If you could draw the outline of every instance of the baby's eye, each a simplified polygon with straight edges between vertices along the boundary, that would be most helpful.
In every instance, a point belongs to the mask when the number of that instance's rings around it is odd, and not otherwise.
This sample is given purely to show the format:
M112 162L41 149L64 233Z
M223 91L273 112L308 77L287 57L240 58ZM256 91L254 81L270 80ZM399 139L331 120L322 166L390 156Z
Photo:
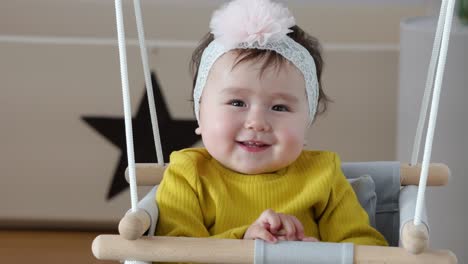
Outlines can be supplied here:
M274 105L272 108L272 110L277 111L284 112L288 112L289 110L289 108L285 105Z
M237 107L245 107L246 105L243 101L236 99L229 101L229 103L227 104Z

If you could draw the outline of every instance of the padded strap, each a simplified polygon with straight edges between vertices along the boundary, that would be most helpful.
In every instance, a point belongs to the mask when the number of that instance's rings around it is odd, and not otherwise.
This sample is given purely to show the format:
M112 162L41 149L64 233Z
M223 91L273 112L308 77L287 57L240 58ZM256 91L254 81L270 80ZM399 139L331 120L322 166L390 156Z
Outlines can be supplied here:
M155 199L158 186L158 185L153 187L149 193L138 203L138 208L144 209L150 216L151 218L151 223L150 227L148 231L148 236L153 236L155 232L156 226L157 220L158 222L159 211Z
M403 187L400 191L399 205L400 209L400 227L399 232L401 238L402 230L405 223L415 220L414 219L418 190L418 186L410 185ZM426 225L429 231L428 219L425 206L424 204L421 216L421 222Z
M305 242L283 241L273 244L264 242L263 240L257 239L255 242L255 249L254 264L285 264L283 263L293 264L352 264L354 255L354 245L351 243L339 243L317 242Z

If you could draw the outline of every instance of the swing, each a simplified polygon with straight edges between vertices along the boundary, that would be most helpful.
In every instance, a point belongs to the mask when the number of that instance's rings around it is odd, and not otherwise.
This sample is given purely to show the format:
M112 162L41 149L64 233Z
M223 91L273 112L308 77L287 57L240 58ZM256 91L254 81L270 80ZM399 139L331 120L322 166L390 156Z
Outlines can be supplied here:
M443 0L440 13L422 107L416 135L411 164L400 164L400 162L364 162L342 163L343 174L351 181L359 181L360 185L353 186L359 200L371 219L375 218L375 227L385 236L391 247L368 246L354 245L349 243L309 242L285 241L270 245L262 240L247 240L153 236L158 217L158 210L155 201L156 186L138 203L136 185L157 185L161 181L165 167L163 159L147 55L140 4L140 0L134 0L140 46L157 154L158 164L135 164L134 158L126 57L122 7L121 0L115 0L125 117L128 165L126 176L130 184L132 209L122 218L119 224L120 235L100 235L93 241L92 250L95 257L102 260L129 260L125 263L168 262L228 263L386 263L457 263L456 256L449 250L429 250L424 240L429 238L426 227L424 196L426 186L441 186L447 184L450 172L447 166L442 164L429 163L443 73L446 57L455 0ZM416 165L419 147L427 109L429 94L433 84L436 62L438 62L424 155L422 165ZM366 208L366 202L377 194L378 200L375 208ZM419 240L413 236L414 232L422 236ZM404 248L397 247L400 240ZM149 236L142 236L146 231Z

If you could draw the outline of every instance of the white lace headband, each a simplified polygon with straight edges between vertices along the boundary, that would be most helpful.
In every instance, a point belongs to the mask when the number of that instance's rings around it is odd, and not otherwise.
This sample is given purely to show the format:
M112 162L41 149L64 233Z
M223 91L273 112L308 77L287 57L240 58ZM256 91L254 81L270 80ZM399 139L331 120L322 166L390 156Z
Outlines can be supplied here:
M200 99L208 77L209 71L218 58L228 51L235 49L258 49L275 51L294 64L303 74L305 81L306 91L309 107L309 122L312 123L316 112L318 97L318 84L316 72L316 67L313 59L309 52L304 47L286 35L291 32L290 28L295 25L295 20L287 8L278 3L274 3L269 0L234 0L221 8L214 13L210 24L211 32L214 36L214 39L203 52L198 71L197 78L193 94L194 102L194 111L199 122L199 109Z

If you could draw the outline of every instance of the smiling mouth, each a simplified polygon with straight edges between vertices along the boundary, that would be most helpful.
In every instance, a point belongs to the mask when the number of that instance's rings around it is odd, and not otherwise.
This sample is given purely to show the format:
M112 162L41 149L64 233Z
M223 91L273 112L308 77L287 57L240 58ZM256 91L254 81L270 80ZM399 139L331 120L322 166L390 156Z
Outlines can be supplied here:
M271 146L271 145L263 143L264 142L254 141L237 141L238 144L245 150L249 152L259 152L264 150Z

